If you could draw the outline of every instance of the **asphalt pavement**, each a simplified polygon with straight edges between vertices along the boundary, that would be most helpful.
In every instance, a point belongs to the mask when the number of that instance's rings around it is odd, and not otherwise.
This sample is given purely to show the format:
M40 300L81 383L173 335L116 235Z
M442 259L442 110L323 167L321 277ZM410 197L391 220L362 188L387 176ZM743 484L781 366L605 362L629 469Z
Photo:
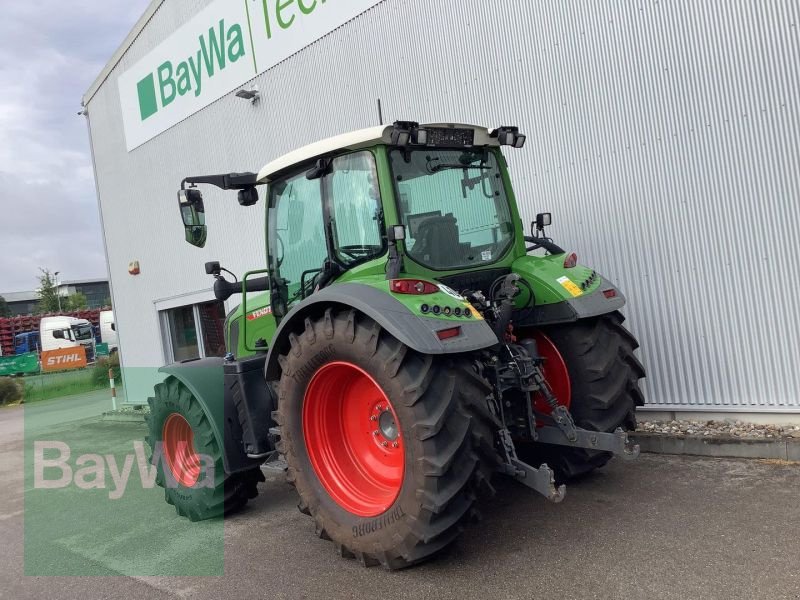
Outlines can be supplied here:
M315 537L312 520L296 511L296 496L277 471L269 471L258 498L243 512L224 521L224 529L200 528L178 518L155 489L139 497L136 504L115 504L96 494L114 513L91 509L91 519L83 514L90 492L71 490L57 507L40 504L23 472L24 437L63 439L81 431L81 445L96 445L102 455L114 439L137 440L144 428L135 424L106 423L86 418L108 408L98 397L74 402L75 411L66 412L56 403L35 408L39 416L52 412L44 428L33 429L20 408L0 409L0 598L116 599L183 598L309 598L440 599L623 598L800 598L800 465L770 461L644 455L633 463L613 462L602 471L569 487L563 504L551 504L516 482L497 478L497 497L480 505L484 520L467 528L453 546L429 563L396 573L367 567L336 555L331 543ZM178 572L202 572L192 566L215 552L216 535L219 539L220 569L209 563L208 576L147 576L167 564ZM26 576L42 554L50 556L41 573L88 572L106 576ZM37 528L47 533L47 543L30 556ZM23 547L27 538L30 547L26 558Z

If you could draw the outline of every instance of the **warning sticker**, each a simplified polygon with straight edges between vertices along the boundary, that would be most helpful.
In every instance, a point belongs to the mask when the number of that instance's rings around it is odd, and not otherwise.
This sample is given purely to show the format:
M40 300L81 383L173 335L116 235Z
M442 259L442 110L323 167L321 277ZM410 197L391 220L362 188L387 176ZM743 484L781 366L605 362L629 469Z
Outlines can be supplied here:
M579 286L577 285L567 277L564 276L557 279L557 281L574 297L582 296L582 292Z
M482 261L488 261L492 260L492 254L491 250L485 250L481 252L481 257Z
M481 314L471 303L465 301L464 305L470 312L473 316L474 317L479 320L483 320L483 316Z

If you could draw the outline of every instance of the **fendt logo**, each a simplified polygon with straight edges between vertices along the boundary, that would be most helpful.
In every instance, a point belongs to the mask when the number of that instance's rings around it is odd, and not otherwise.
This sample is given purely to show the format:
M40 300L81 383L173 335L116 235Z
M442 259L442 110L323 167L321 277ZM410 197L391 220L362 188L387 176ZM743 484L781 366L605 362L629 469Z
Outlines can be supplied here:
M145 120L172 103L177 97L181 97L192 91L196 98L202 93L204 80L212 78L217 73L225 69L228 64L234 63L246 55L242 26L237 23L226 27L225 20L221 19L216 27L209 28L207 34L198 37L198 48L196 52L175 65L173 61L168 60L159 65L155 73L150 73L137 83L137 90L141 120Z

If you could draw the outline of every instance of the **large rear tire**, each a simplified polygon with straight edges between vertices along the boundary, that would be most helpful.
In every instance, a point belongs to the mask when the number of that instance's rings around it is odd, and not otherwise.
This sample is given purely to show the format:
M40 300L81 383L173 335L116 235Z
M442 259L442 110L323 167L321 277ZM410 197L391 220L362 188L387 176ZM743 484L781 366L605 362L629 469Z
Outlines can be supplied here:
M499 460L493 439L498 423L489 405L490 387L479 373L477 365L464 356L436 357L416 353L384 331L378 324L353 310L328 311L321 317L305 320L305 331L290 335L291 350L279 358L282 370L276 419L282 429L278 448L288 463L287 480L298 489L300 510L314 518L318 537L333 541L340 555L357 559L366 566L381 564L388 569L402 568L424 560L453 541L468 518L475 515L473 505L480 488L491 489L490 478Z
M156 468L156 483L165 489L165 500L175 508L178 515L197 521L215 518L242 508L248 501L258 495L257 483L266 481L260 467L228 476L224 471L220 440L216 439L208 417L189 389L173 376L169 376L165 381L155 386L155 397L149 398L150 414L148 418L149 433L146 440L151 449L151 462Z
M623 325L624 317L619 311L601 316L572 323L544 328L543 332L554 344L564 361L568 372L571 391L569 409L577 426L593 431L612 432L619 427L629 431L636 428L635 408L644 404L638 380L645 376L644 368L633 352L640 344ZM582 476L606 464L613 457L611 453L584 449L535 443L518 445L519 456L533 466L546 462L554 471L557 483L562 483Z

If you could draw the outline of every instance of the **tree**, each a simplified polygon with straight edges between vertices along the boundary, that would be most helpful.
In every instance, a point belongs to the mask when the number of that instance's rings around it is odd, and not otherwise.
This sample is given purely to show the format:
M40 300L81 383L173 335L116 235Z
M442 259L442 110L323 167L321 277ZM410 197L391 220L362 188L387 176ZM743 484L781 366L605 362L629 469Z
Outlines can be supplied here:
M59 304L58 291L55 278L53 274L48 269L40 268L41 275L38 277L40 285L37 291L39 298L39 304L38 308L40 313L58 312L59 308Z
M69 311L69 312L88 309L88 303L87 298L82 292L77 292L69 296L62 298L62 307L64 311Z
M10 308L8 305L6 300L0 295L0 318L5 317L11 317L11 312Z

